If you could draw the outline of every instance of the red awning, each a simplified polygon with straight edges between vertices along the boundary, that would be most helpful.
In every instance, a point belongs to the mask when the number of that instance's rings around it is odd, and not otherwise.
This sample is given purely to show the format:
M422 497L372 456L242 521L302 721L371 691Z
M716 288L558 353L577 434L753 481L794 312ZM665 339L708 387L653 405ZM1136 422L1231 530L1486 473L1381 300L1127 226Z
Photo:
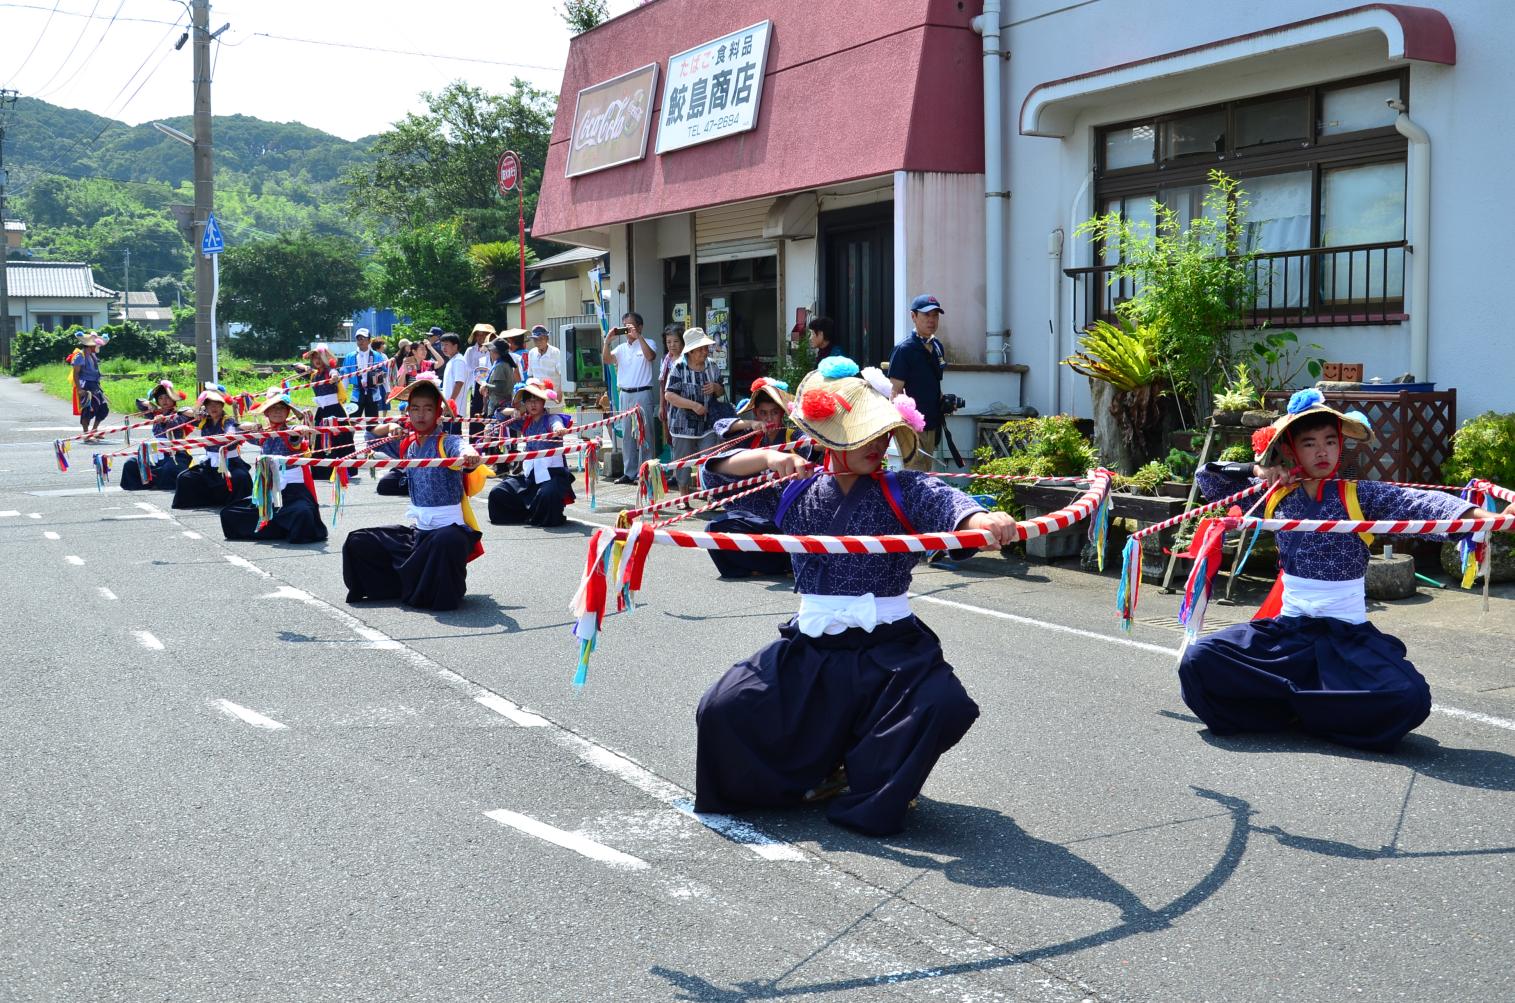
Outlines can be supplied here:
M664 0L639 7L573 39L532 233L543 237L831 185L901 170L972 173L983 171L981 41L969 23L982 4L959 5L953 0L872 0L852 5L783 0L734 5L687 0ZM644 159L571 179L563 177L577 92L657 59L666 71L668 56L765 19L773 20L772 38L756 130L657 156L655 120ZM654 118L660 113L663 78L660 72Z

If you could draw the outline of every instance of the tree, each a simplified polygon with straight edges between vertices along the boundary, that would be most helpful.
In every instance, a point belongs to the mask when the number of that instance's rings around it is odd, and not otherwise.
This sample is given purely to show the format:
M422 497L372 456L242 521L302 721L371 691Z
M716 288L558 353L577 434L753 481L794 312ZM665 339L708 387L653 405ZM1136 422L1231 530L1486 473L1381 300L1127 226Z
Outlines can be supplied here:
M413 325L424 328L434 324L452 331L465 331L475 322L501 320L504 311L495 304L495 297L486 286L482 270L472 257L455 221L425 225L399 232L381 242L377 255L379 269L373 290L375 299L411 317Z
M366 301L364 276L357 245L340 238L301 233L282 235L275 239L228 246L221 267L220 314L227 319L248 324L252 332L239 339L238 347L247 354L262 358L286 357L304 348L308 342L330 339L349 316Z
M409 115L373 141L371 161L349 168L343 178L348 190L347 208L381 235L440 221L458 221L463 239L470 243L508 240L516 236L516 211L501 200L496 185L496 164L502 151L514 149L523 159L526 214L533 215L542 169L546 159L556 102L553 95L516 78L508 95L491 94L461 81L452 83L438 94L425 93L427 112Z
M478 269L484 286L491 292L496 303L501 306L520 293L520 261L517 240L474 244L469 249L469 255ZM526 258L528 265L537 258L528 245Z
M574 34L580 34L597 26L608 19L608 0L565 0L564 8L557 11Z

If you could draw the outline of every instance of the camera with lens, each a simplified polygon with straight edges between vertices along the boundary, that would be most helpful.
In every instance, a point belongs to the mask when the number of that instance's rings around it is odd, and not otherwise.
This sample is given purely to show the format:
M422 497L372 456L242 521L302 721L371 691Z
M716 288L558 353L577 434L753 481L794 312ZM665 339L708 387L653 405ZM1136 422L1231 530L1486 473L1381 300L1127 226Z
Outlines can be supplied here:
M951 414L960 410L965 407L967 403L965 399L955 394L945 393L940 396L940 409L943 414Z

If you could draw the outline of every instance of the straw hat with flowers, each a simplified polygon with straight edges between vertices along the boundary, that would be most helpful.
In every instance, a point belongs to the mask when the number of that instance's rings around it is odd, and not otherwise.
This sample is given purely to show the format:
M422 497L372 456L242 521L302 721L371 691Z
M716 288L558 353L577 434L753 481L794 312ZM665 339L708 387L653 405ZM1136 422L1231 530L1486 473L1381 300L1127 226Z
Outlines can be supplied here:
M790 409L795 424L827 449L845 451L858 448L886 434L894 436L902 459L909 460L917 450L917 433L924 429L924 419L911 398L903 394L893 395L889 379L875 367L860 370L855 361L839 356L823 359L817 370L809 374L801 381Z
M1328 406L1321 391L1311 388L1296 392L1291 397L1284 415L1278 418L1267 431L1272 434L1254 436L1254 452L1261 467L1282 465L1280 446L1291 443L1290 428L1307 419L1326 416L1334 419L1343 437L1371 444L1374 438L1369 419L1359 411L1342 412Z

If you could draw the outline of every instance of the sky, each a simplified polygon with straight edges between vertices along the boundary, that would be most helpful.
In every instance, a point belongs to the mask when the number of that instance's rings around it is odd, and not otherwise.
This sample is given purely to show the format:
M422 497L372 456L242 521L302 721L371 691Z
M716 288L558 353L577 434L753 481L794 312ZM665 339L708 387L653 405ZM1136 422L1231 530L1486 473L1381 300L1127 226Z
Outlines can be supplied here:
M559 91L571 33L558 13L559 0L227 0L211 3L210 29L231 25L213 48L213 114L243 114L277 122L300 122L350 140L377 133L410 112L424 109L420 95L461 79L492 92L505 92L515 76L554 94ZM173 49L189 17L182 0L0 0L0 88L135 124L192 113L192 45ZM612 17L634 7L641 0L609 0Z

